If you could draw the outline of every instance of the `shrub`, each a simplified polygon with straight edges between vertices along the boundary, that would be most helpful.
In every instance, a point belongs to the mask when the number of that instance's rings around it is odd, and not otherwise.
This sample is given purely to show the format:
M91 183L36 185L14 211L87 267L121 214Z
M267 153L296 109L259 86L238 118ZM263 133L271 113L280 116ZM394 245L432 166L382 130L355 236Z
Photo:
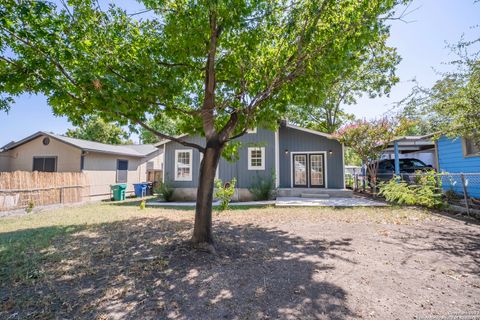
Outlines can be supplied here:
M411 186L414 190L416 197L416 203L419 205L425 206L429 208L439 208L443 206L443 203L441 189L441 185L437 185L434 172L430 172L428 173L418 174L415 179L415 185Z
M383 196L388 201L400 204L424 206L430 208L437 208L442 207L444 203L442 199L441 186L439 187L433 173L420 173L415 178L415 184L410 185L396 176L388 182L380 184L380 190L379 195Z
M253 195L255 200L269 200L275 197L275 174L273 174L268 178L266 178L258 175L249 190Z
M380 183L380 190L379 195L384 197L387 201L396 203L400 204L413 205L416 203L414 191L410 188L406 182L399 179L399 177L395 177L386 183Z
M215 197L219 199L220 203L219 210L223 211L227 209L232 197L233 197L235 190L236 178L233 178L231 181L224 184L223 183L221 179L216 179L215 182L215 186L216 190L215 193Z
M30 200L28 203L28 204L25 210L26 210L27 213L31 213L33 210L35 206L35 202L34 204L33 200Z
M168 182L162 182L164 183L160 183L155 189L155 193L158 194L159 198L164 201L169 202L171 202L173 197L174 189Z

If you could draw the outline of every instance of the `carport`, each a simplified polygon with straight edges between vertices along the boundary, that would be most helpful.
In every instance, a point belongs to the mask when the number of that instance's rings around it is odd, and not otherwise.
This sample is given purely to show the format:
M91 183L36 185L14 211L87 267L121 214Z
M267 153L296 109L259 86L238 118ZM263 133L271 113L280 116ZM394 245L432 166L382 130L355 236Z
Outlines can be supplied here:
M401 155L412 155L412 157L423 153L427 153L432 154L433 158L433 167L438 168L436 152L436 145L432 138L434 136L430 135L416 136L404 136L397 139L391 142L388 147L385 151L384 154L388 155L391 160L393 155L395 166L395 174L400 176L400 161Z

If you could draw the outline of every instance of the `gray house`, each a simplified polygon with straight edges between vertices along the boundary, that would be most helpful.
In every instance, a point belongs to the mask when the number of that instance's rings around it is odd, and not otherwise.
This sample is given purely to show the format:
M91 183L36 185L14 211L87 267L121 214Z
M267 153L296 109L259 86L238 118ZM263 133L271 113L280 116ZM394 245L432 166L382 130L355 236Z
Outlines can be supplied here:
M242 144L238 161L232 163L221 158L216 176L225 182L235 177L237 181L235 200L248 200L252 198L249 188L260 179L270 179L274 176L279 195L286 196L328 195L343 196L348 196L349 192L345 190L344 167L344 146L331 135L289 124L283 123L276 132L258 128L250 131L238 139ZM175 189L174 197L178 200L191 200L195 199L198 183L199 169L202 155L198 150L184 146L176 142L165 140L158 144L158 148L163 148L164 160L164 175L163 180L171 184ZM204 138L197 136L185 136L184 140L200 144L204 144Z

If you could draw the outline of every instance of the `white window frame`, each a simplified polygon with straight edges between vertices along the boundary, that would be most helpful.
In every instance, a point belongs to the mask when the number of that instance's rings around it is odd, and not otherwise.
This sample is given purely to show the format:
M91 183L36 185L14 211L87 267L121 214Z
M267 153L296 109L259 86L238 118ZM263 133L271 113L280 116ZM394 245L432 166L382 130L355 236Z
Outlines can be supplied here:
M248 170L265 170L265 147L249 147L248 150ZM260 150L261 152L261 166L252 166L251 162L252 158L252 151L257 151Z
M175 174L174 172L175 181L192 181L193 173L193 154L192 149L176 149L175 152ZM189 176L185 177L179 177L178 174L178 164L179 166L178 159L178 154L180 153L188 153L190 158L189 165L189 172L190 172Z
M253 134L257 133L257 128L255 127L256 128L248 129L246 130L247 134Z

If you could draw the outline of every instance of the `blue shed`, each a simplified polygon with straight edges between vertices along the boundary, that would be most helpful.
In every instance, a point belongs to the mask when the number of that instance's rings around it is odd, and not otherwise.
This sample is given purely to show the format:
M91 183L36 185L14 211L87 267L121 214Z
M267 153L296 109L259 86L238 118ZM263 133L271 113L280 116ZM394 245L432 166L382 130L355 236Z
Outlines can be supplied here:
M443 136L437 141L437 157L439 172L451 173L454 175L447 175L442 178L443 190L453 190L457 193L462 194L463 190L460 174L464 172L467 184L467 190L470 196L477 198L480 198L480 150L470 139L458 137L460 138L451 139Z

